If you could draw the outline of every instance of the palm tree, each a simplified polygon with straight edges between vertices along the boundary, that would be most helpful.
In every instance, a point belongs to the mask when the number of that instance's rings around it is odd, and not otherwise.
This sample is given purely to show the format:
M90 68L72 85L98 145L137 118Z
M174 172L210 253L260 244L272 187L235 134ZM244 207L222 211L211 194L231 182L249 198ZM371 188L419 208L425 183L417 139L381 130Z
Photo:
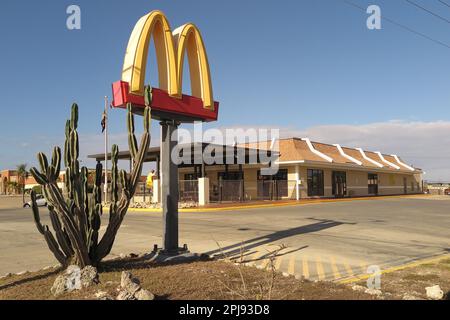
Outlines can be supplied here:
M27 164L19 164L16 169L17 171L18 181L20 185L21 183L22 189L23 203L25 203L25 181L28 174L27 169Z

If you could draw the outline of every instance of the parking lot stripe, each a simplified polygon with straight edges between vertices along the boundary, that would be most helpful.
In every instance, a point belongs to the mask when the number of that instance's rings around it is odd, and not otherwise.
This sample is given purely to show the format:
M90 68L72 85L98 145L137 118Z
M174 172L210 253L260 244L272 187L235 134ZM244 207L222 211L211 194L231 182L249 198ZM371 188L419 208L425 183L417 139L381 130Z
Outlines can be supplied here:
M290 260L289 259L288 269L288 273L292 275L296 274L295 273L295 255L292 254Z
M341 275L337 267L335 259L332 255L330 258L332 271L333 271L333 275L335 279L337 279L341 278Z
M325 279L325 275L323 267L322 262L319 256L316 256L316 265L317 273L319 280L323 280Z
M304 277L304 278L308 279L310 275L309 274L309 269L308 262L307 258L304 258L302 262L302 273Z

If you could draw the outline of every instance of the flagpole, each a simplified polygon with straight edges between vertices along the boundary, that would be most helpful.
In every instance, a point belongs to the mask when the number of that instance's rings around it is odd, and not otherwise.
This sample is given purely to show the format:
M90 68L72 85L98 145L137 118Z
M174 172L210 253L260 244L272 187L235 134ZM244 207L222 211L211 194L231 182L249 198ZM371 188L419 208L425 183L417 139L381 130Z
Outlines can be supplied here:
M105 134L104 138L105 150L105 171L104 196L104 200L105 204L107 203L108 199L108 152L108 98L109 97L105 96L105 104L104 108L105 118Z

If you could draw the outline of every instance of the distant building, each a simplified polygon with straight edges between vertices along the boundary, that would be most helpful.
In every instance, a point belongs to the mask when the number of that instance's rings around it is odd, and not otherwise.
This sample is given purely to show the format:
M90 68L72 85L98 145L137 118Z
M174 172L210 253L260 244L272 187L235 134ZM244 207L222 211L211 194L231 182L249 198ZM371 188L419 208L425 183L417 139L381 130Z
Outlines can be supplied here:
M427 182L425 185L425 191L430 194L439 195L446 195L450 194L450 183L440 183L442 182L437 183L433 183Z

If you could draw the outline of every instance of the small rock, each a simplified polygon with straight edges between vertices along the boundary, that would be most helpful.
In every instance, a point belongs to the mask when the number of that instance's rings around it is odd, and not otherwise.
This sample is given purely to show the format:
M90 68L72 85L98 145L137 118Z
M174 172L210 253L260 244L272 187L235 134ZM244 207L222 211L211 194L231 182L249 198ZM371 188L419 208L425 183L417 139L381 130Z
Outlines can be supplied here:
M381 290L368 288L368 290L367 288L364 292L367 294L373 295L380 296L382 295L382 291Z
M99 283L97 269L91 266L87 266L82 269L75 265L70 265L63 274L58 276L55 281L50 291L56 296L57 296L66 292L70 292L74 290L79 290Z
M131 294L125 290L121 290L116 298L116 300L135 300L135 298L133 294Z
M145 289L141 289L134 294L136 295L134 295L137 300L154 300L155 298L155 296L149 291Z
M83 288L89 287L93 285L95 285L99 283L99 278L98 273L96 268L92 266L87 266L81 270L80 278L81 284Z
M18 275L20 275L18 276L26 274L28 271L24 270L26 271L22 271L15 274Z
M131 273L127 271L123 271L121 277L121 288L126 291L133 295L134 294L139 290L141 289L140 283L138 279L133 277Z
M360 285L353 285L352 288L352 290L360 292L364 292L367 288Z
M440 300L443 298L444 294L442 290L439 285L435 285L435 286L426 287L425 290L426 290L426 294L429 299L436 300Z
M67 281L65 276L63 275L61 275L56 278L51 288L51 293L55 296L57 296L69 290L68 286L66 286Z

